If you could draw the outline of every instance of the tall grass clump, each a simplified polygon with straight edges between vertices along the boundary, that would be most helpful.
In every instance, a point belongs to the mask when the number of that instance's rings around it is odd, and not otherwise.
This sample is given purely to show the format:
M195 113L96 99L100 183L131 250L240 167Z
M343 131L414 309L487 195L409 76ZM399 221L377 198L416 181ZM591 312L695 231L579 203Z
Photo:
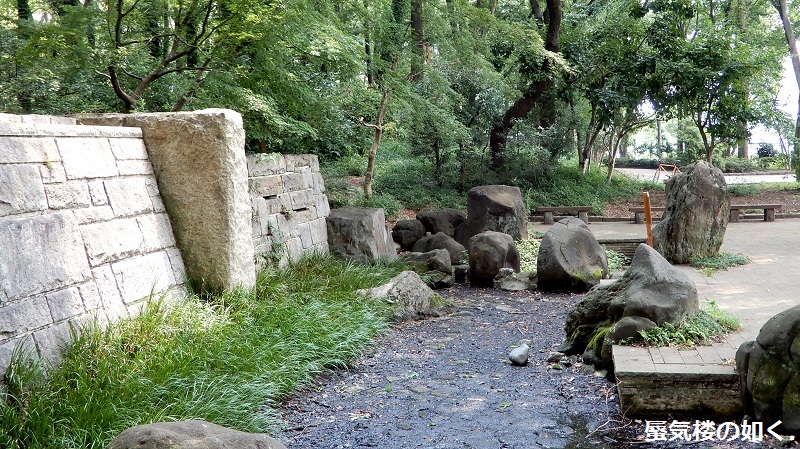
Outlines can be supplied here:
M284 270L262 272L254 289L229 292L207 300L194 296L168 303L157 298L150 301L136 318L123 320L105 329L92 325L75 334L59 367L49 366L24 350L17 351L7 375L7 386L0 394L0 447L7 449L70 448L103 448L117 433L133 425L157 421L202 419L249 432L269 430L276 422L272 406L284 396L310 381L317 374L331 368L346 366L387 324L388 311L385 305L356 296L355 290L379 285L402 270L401 265L355 265L324 256L311 256Z

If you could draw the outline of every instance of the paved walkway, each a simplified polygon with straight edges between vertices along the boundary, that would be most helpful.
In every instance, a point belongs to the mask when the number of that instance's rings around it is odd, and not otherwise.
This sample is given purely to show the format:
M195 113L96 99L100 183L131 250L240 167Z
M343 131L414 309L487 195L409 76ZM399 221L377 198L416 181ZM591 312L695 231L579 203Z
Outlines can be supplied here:
M800 303L800 277L796 274L800 268L800 219L780 219L773 222L750 220L728 224L722 251L745 254L750 260L749 264L717 272L709 277L702 276L698 270L688 266L679 266L696 283L700 300L715 300L719 307L736 315L742 321L742 330L727 337L726 342L689 350L678 350L674 348L646 348L620 347L619 361L636 367L637 371L650 370L661 372L673 370L696 372L700 370L718 371L713 365L729 366L741 342L755 339L762 325L775 314ZM627 222L615 223L592 223L590 227L597 238L646 238L645 226ZM545 230L545 225L534 225L533 230Z

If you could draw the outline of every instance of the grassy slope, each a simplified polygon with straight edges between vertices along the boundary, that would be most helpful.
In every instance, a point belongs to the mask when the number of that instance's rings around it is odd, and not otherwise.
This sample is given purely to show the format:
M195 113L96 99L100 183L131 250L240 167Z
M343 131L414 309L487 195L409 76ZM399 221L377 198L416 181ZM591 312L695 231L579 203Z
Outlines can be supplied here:
M326 257L313 257L300 262L289 270L262 273L255 290L235 292L207 301L194 297L170 307L153 300L138 318L124 321L107 330L89 329L73 342L61 366L53 371L18 356L8 374L9 387L0 397L0 448L101 448L121 430L134 425L155 421L199 418L247 431L265 431L275 424L272 404L326 369L347 365L387 324L386 306L356 297L354 290L379 285L402 269L399 265L358 266Z

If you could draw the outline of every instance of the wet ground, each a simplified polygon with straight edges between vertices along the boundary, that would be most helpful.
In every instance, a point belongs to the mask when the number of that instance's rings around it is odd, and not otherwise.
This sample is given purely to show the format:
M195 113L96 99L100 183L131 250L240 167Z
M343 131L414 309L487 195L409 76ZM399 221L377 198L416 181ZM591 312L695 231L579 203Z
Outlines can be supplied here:
M442 293L453 300L456 311L449 316L399 325L379 340L374 348L350 369L327 376L309 391L293 397L285 403L286 431L279 437L290 448L531 448L535 447L554 448L610 447L616 440L596 428L612 428L621 425L614 385L574 359L569 367L547 363L548 354L563 341L563 323L568 309L581 297L572 295L544 295L536 293L510 293L457 286ZM532 349L529 365L521 367L509 365L507 355L523 339L530 340Z

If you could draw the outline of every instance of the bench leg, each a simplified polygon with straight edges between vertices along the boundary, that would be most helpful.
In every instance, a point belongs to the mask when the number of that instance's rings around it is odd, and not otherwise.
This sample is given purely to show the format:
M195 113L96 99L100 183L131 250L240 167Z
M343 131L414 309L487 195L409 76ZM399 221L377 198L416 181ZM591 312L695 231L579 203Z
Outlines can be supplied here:
M638 224L644 224L645 220L644 217L644 212L635 212L634 219L635 223Z
M764 221L775 221L775 209L769 208L771 209L764 209Z
M554 217L553 212L544 212L544 224L550 225L554 224Z
M729 222L732 223L739 222L739 210L737 209L734 209L730 210L729 218Z
M585 224L589 224L588 212L580 211L578 213L578 218L582 220Z

